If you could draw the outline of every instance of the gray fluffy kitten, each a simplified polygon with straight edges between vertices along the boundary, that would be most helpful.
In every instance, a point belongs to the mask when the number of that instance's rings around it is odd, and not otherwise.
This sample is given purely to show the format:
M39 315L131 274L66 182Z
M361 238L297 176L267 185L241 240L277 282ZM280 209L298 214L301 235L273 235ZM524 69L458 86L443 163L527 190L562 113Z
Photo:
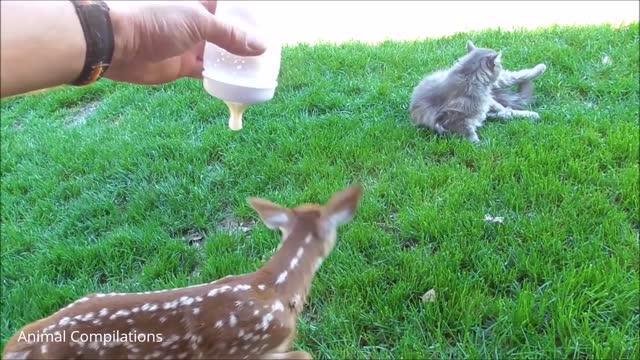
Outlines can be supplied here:
M476 47L472 42L467 41L467 53L450 69L437 71L425 77L415 88L411 97L410 114L414 125L426 127L442 135L451 133L461 135L474 143L480 142L476 131L483 123L487 117L510 119L514 117L526 117L537 120L540 116L535 112L521 109L533 102L533 80L543 74L547 67L542 63L533 68L512 72L502 68L501 53L490 49ZM518 85L517 92L511 89L514 85Z

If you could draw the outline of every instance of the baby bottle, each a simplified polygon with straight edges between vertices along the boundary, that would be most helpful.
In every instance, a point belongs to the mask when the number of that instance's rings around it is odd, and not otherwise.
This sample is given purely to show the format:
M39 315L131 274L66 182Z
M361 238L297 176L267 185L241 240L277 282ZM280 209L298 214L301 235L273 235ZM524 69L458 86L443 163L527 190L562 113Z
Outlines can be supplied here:
M216 14L221 20L257 36L266 43L267 49L262 55L245 57L232 54L212 43L206 42L203 59L203 84L206 91L211 95L225 102L230 112L229 123L229 128L236 131L242 129L242 116L249 105L263 103L272 99L278 84L277 80L279 75L281 55L281 45L265 19L260 19L260 6L259 2L239 1L219 1L217 7Z

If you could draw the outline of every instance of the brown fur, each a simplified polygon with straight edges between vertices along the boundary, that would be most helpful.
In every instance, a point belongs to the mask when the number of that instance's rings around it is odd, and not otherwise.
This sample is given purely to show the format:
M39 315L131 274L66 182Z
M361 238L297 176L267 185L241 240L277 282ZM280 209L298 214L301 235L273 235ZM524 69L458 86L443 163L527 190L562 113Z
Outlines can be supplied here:
M250 202L268 228L282 230L283 236L280 248L265 266L253 273L227 277L211 283L151 293L111 294L92 294L49 316L24 327L9 340L3 352L3 359L77 359L158 358L219 359L250 358L273 359L311 359L307 352L289 350L295 338L297 318L303 309L315 274L321 263L331 252L335 244L338 227L352 220L362 194L361 186L354 186L336 195L325 205L310 204L288 209L264 200L252 198ZM161 341L129 342L102 343L69 341L73 331L83 334L123 333L152 334L160 333ZM67 333L67 342L40 341L27 342L20 339L20 334L51 334L57 331Z

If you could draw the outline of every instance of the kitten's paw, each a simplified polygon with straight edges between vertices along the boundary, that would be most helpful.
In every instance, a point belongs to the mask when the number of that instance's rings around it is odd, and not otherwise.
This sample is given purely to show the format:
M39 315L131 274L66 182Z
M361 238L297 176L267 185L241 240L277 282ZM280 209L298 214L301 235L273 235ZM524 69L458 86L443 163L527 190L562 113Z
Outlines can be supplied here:
M509 108L505 108L505 110L500 111L496 114L498 118L507 120L512 118L514 115L514 111Z
M536 121L540 119L540 115L536 112L532 111L523 111L521 115L532 120Z
M470 135L467 139L474 145L476 145L476 146L481 144L481 141L477 135L478 134L472 134L474 135Z
M514 110L512 113L514 117L527 118L532 120L536 120L540 119L540 115L537 112L524 110Z
M538 76L543 75L547 68L548 67L544 64L538 64L534 69L537 75L535 76Z

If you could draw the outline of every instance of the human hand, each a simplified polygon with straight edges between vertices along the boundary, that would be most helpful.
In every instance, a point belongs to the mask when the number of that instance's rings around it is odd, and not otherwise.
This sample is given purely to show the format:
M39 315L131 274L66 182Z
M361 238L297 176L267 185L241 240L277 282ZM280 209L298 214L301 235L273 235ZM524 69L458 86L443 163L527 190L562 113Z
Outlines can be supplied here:
M247 34L242 30L215 17L216 1L161 1L157 2L143 1L108 1L114 32L115 47L112 63L104 77L117 81L141 84L160 84L170 82L185 77L202 78L203 64L202 59L205 41L210 42L234 54L242 56L255 56L263 54L267 47L256 38L257 34Z

